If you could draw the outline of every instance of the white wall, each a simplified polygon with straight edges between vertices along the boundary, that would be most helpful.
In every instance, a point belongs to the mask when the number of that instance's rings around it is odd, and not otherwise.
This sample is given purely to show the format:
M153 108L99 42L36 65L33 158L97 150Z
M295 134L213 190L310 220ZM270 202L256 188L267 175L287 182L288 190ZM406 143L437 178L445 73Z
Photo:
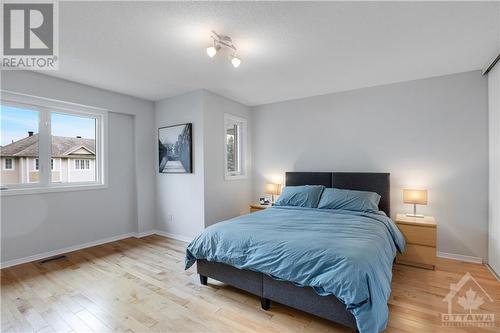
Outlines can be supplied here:
M490 179L489 188L489 209L488 252L488 263L497 274L500 275L500 64L498 64L488 73L489 117L489 151L490 155L489 174Z
M153 103L139 99L32 72L22 71L2 71L2 89L27 94L108 109L112 111L109 118L109 185L107 189L31 195L20 195L1 198L2 264L6 261L43 253L119 235L131 232L140 232L152 230L155 222L154 179L156 146L154 135L154 116Z
M247 131L247 145L245 153L247 168L247 178L227 181L224 178L224 152L225 148L224 115L226 113L239 116L243 118L247 119L247 128L251 129L250 109L249 107L215 94L204 90L204 165L205 175L204 179L205 193L205 226L230 218L244 214L249 212L249 206L252 197L251 166L251 140L249 131Z
M157 207L157 229L182 239L191 239L204 229L204 174L203 145L203 91L197 91L162 100L155 103L155 121L156 125L155 134L156 149L158 150L158 143L157 128L185 123L192 123L193 173L189 174L167 174L158 172L158 152L156 156L156 168L155 172L157 183L156 203Z
M285 171L362 171L391 173L391 204L393 213L411 211L411 206L402 204L402 188L407 187L420 187L429 189L429 206L418 206L419 212L435 215L438 223L438 251L449 253L485 258L487 253L488 199L488 137L487 82L479 71L470 72L320 96L255 107L253 115L253 195L255 200L262 195L265 181L283 181Z
M204 90L193 92L165 99L155 103L156 127L160 127L190 122L193 123L193 174L161 174L157 172L157 229L182 239L191 239L207 226L219 221L240 215L249 211L248 205L251 201L251 169L248 170L248 179L229 181L224 180L224 113L231 113L248 119L250 127L250 111L249 107ZM247 153L247 159L250 164L251 152L251 146L249 141Z

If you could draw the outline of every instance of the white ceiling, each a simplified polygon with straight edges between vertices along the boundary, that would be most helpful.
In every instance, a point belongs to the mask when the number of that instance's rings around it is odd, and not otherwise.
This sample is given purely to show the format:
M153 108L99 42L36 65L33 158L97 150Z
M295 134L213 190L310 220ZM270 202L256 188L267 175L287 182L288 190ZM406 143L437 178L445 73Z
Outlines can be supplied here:
M255 105L371 86L480 69L500 46L499 37L500 4L496 2L471 3L403 2L329 2L315 3L293 2L189 2L183 3L175 2L60 2L60 71L47 74L151 100L155 100L202 88L209 90L248 105ZM226 56L219 54L213 59L207 57L205 49L210 43L211 29L232 36L243 62L239 68L233 68Z

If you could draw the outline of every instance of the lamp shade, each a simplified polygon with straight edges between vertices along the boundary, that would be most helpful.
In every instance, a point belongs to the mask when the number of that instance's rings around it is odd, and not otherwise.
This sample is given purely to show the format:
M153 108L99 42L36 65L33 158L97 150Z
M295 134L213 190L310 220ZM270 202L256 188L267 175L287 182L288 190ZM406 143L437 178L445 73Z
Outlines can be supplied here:
M404 189L403 192L403 199L404 203L408 204L412 204L427 205L427 190L411 189Z
M269 183L265 185L265 190L266 194L277 195L281 194L280 193L280 184L277 184Z

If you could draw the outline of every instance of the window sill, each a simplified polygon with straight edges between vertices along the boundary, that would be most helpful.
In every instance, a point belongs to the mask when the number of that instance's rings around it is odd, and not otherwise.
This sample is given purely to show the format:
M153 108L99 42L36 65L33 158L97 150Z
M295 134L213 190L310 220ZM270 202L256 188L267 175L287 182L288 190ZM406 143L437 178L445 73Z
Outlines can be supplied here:
M225 180L228 181L239 180L246 179L247 177L247 175L233 175L235 176L229 175L225 175Z
M0 196L2 197L6 196L23 195L40 194L45 193L68 192L72 191L95 190L99 190L108 188L107 184L98 184L94 183L92 184L77 184L61 186L40 187L18 188L13 188L5 190L0 190Z

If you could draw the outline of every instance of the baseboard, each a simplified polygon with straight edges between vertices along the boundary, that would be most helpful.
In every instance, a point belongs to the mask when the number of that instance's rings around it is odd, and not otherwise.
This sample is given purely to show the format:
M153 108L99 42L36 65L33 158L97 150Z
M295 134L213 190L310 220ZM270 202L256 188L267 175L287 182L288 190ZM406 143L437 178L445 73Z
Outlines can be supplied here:
M192 239L192 238L174 234L159 230L150 230L138 233L133 232L97 240L73 246L63 248L38 254L16 259L9 260L5 262L0 263L0 269L35 261L79 250L116 241L132 237L140 238L156 234L158 235L189 243Z
M0 263L0 268L6 268L12 266L39 260L87 248L132 237L141 238L155 234L188 243L192 241L193 238L171 233L161 230L156 229L137 233L128 233L85 243L56 250L21 258L9 260L5 262ZM437 257L456 260L473 263L482 264L485 262L483 258L463 255L447 253L437 251Z
M155 234L170 238L184 242L189 243L193 240L193 237L187 237L182 235L174 234L161 230L156 229L154 232Z
M95 246L127 238L134 237L138 234L134 233L127 233L121 235L105 238L81 244L38 254L16 259L9 260L5 262L0 263L0 268L5 268L21 264L39 260L79 250L86 248Z
M139 233L135 233L133 237L140 238L156 234L155 230L151 230L147 231L144 231Z
M500 277L493 269L489 264L486 264L486 266L499 282L500 282Z
M483 258L471 256L456 254L441 252L437 251L437 257L462 261L467 262L481 264L485 263Z

